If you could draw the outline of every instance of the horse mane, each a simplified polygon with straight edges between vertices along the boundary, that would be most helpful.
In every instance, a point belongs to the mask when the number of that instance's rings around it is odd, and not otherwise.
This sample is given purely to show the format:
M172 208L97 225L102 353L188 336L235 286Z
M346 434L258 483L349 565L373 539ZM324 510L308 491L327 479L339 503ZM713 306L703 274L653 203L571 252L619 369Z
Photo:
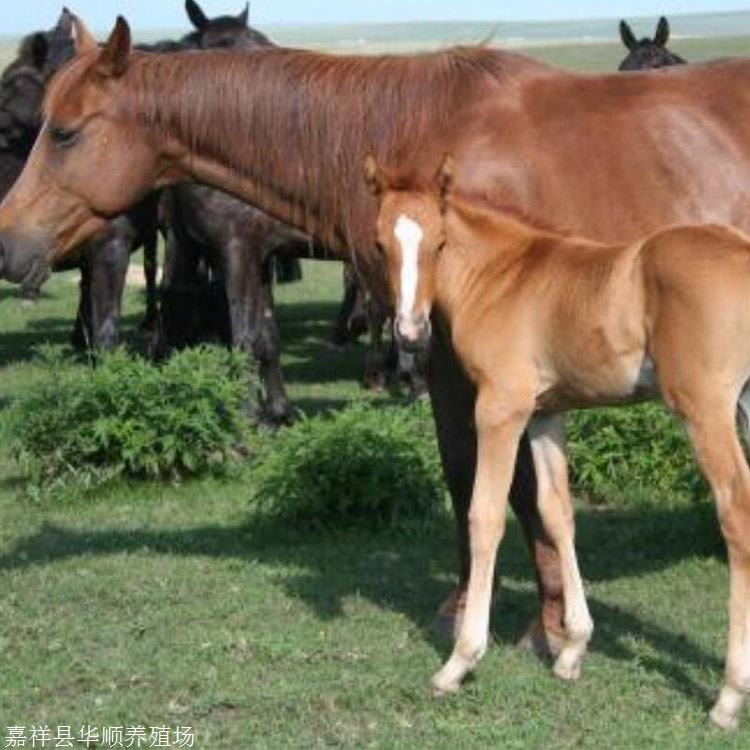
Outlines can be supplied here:
M121 115L167 137L174 137L189 147L192 153L238 167L241 173L266 185L284 186L295 212L296 223L303 228L316 226L322 242L361 250L373 243L372 200L364 185L362 165L365 154L374 153L381 164L414 169L417 161L426 162L434 155L425 152L426 145L437 143L457 112L476 101L472 94L489 79L511 83L529 69L544 68L522 56L483 47L458 47L438 52L407 56L341 56L275 47L251 52L209 51L154 55L135 53L117 96ZM68 87L63 78L55 81L48 97L48 110L54 109L57 93ZM67 78L77 75L74 65L67 72Z

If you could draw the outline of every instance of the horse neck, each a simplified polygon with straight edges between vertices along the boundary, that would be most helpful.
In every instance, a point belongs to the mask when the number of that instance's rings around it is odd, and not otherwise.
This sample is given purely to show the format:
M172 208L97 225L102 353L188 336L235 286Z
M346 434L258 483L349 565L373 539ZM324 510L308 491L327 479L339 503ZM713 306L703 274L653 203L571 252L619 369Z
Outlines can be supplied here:
M124 115L158 133L167 147L168 160L186 175L232 193L312 235L344 254L350 247L362 252L374 246L374 200L365 188L361 165L365 154L373 151L382 164L418 174L432 169L461 115L481 100L476 90L492 74L493 52L447 53L408 58L347 58L281 49L267 49L252 53L203 52L199 59L191 53L134 57L120 105Z
M554 233L533 227L522 218L506 211L484 206L477 202L453 196L447 202L444 219L445 225L446 245L440 256L436 278L436 303L449 319L464 311L473 299L483 299L486 283L502 283L503 277L509 277L533 248L535 242L543 237L554 236Z

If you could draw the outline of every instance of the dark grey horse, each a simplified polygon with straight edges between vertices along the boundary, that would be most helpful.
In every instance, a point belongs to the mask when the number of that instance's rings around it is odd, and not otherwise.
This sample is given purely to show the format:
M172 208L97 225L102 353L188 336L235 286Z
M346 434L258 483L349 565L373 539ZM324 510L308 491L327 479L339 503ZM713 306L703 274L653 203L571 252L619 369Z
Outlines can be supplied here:
M670 34L670 28L667 20L663 15L658 22L653 40L647 37L638 40L626 20L620 20L620 35L623 43L628 50L628 54L621 63L618 69L622 71L629 71L651 69L687 63L684 59L666 49Z
M167 249L161 293L161 305L163 338L162 351L193 343L213 327L220 335L228 333L232 345L247 353L257 361L264 392L260 394L261 418L272 423L288 421L291 414L280 365L280 342L274 314L272 287L276 259L281 256L280 273L287 278L298 276L299 257L324 255L322 248L313 246L306 236L253 207L217 190L186 183L164 191L161 204L162 226L167 239ZM194 0L186 0L186 11L196 30L182 41L185 46L253 49L266 47L272 44L263 34L248 26L248 7L238 15L209 19Z

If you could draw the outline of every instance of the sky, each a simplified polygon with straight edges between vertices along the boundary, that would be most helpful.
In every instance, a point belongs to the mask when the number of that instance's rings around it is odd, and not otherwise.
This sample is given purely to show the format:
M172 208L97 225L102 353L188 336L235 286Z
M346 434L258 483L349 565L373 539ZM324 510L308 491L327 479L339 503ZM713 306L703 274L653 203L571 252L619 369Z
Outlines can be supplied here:
M738 10L750 8L750 1L716 0L614 0L604 3L598 0L426 0L251 0L251 22L261 26L276 23L381 22L425 20L551 20L602 17L631 17L667 14ZM175 29L184 26L183 0L15 0L12 4L6 1L0 33L15 34L52 26L65 2L93 29L101 32L110 29L117 13L124 15L135 29ZM244 0L198 0L208 15L237 14L244 6Z

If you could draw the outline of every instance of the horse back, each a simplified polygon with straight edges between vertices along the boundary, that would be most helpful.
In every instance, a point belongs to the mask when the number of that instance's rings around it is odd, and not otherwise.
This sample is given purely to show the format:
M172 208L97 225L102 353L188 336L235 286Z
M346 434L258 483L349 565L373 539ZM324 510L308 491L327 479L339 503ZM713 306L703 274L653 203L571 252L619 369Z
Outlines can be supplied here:
M548 224L605 242L631 242L667 225L712 222L735 225L750 232L750 59L726 61L625 75L585 75L537 67L512 84L500 79L473 113L474 128L467 126L456 152L463 171L457 175L465 192L484 196L499 205L509 205Z

